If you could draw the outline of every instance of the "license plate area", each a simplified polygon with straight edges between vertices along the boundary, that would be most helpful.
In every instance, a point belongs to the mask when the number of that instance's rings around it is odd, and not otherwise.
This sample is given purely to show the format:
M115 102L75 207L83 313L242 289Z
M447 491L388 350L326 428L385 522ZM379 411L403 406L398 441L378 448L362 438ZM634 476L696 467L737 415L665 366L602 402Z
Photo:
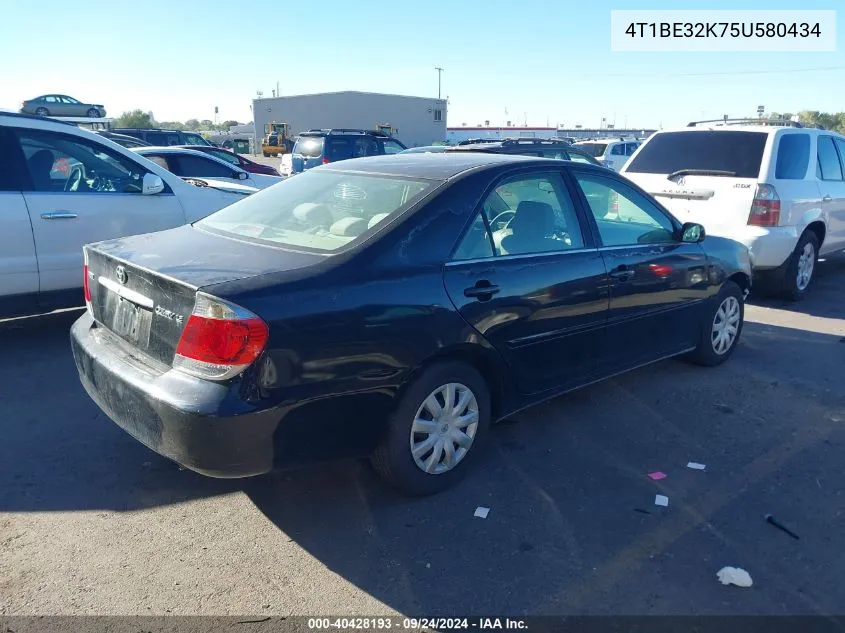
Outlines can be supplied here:
M112 295L114 303L115 302L111 326L112 331L116 334L139 348L146 349L149 343L150 327L152 319L152 312L129 300L116 295Z

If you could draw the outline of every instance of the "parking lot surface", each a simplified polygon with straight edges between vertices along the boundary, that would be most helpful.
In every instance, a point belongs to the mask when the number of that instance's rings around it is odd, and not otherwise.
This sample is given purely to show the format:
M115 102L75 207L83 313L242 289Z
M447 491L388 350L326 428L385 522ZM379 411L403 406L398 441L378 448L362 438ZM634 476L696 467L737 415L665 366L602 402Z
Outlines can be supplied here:
M79 311L0 322L0 342L8 360L0 368L0 409L3 413L0 472L0 614L407 614L420 616L480 614L796 614L841 612L845 597L843 450L845 446L845 258L822 262L809 297L798 305L751 299L741 345L727 365L709 370L669 360L554 400L493 428L489 449L463 484L431 498L409 499L395 495L361 462L343 462L249 480L219 481L181 470L133 440L99 412L80 387L69 349L68 330ZM755 581L749 590L720 585L715 574L725 565L743 567ZM801 536L798 541L763 521L769 512ZM477 505L491 508L486 520L472 517ZM666 509L653 504L656 493L670 498ZM646 476L655 470L669 475L658 482ZM707 464L703 471L686 468L689 461Z

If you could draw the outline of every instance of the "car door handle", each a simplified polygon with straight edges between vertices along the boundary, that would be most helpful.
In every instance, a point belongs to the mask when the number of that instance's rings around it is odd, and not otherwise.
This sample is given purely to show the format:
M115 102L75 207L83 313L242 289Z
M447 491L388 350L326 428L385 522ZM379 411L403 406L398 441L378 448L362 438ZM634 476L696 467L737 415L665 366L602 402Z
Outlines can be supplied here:
M627 281L633 277L635 273L634 269L629 268L625 265L620 265L609 273L610 277L617 280L621 282Z
M825 195L822 199L823 202L830 202L832 199L833 198L829 195Z
M492 296L500 292L500 288L497 286L489 283L489 281L481 280L476 283L475 286L465 289L464 292L465 297L470 298L476 298L482 301L486 301L492 298Z
M76 213L71 212L67 211L56 211L50 212L42 213L40 217L45 220L64 219L74 219L78 217Z

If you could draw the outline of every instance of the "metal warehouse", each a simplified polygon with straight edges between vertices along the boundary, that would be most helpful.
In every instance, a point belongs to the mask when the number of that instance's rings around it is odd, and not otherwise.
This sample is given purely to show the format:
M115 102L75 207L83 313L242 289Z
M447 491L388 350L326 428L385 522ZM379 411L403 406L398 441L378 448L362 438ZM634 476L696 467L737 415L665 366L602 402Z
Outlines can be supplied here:
M260 146L266 123L287 123L292 135L316 128L348 128L375 129L379 126L390 126L395 130L394 137L409 147L429 145L435 142L446 142L447 102L443 99L350 91L254 99L253 110L256 147Z

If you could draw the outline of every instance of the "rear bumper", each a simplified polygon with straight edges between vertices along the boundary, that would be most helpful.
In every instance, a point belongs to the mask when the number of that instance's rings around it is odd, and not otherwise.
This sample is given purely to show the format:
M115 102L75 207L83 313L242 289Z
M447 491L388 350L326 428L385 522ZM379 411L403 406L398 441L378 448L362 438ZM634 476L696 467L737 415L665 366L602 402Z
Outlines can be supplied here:
M784 264L792 254L800 237L799 227L763 227L747 226L738 231L720 235L740 242L749 248L751 263L754 270L776 269Z
M154 367L136 357L119 339L95 324L87 311L71 327L71 345L75 363L83 386L93 400L116 424L147 447L189 469L208 476L223 478L237 478L265 473L273 469L273 437L278 424L278 414L272 410L256 410L240 399L231 385L214 383L189 376L177 371Z

